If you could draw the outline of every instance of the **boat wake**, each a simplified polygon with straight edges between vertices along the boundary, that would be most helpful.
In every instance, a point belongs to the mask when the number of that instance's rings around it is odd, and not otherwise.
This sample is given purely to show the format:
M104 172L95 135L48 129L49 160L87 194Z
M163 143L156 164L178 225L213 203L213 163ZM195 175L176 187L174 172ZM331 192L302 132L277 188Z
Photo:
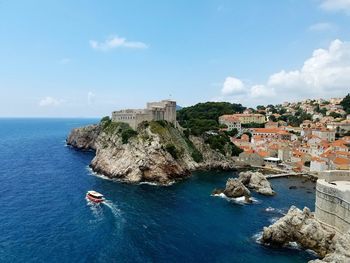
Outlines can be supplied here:
M95 218L95 221L102 221L104 216L102 207L100 205L95 203L91 201L86 197L87 204L90 209L92 213Z
M105 201L100 204L102 204L108 207L112 213L116 218L120 218L121 216L121 210L114 204L110 201L109 200L105 200Z
M104 207L108 208L111 212L113 216L113 220L115 224L117 224L119 229L119 227L120 223L124 222L123 218L122 217L122 213L120 209L114 203L109 200L106 200L100 203L95 203L91 201L87 198L85 198L87 202L87 204L95 218L96 219L91 221L92 223L96 223L106 219L106 212L104 208Z

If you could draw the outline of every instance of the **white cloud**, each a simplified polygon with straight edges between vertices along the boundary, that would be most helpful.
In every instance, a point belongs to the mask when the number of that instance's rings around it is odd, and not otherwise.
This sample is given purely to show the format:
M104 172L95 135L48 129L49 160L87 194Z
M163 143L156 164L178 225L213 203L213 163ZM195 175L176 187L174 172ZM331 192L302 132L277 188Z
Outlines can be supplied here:
M233 83L240 83L226 87L224 86L221 93L228 99L233 98L229 96L235 92L223 92L231 90L228 87L234 86L233 91L239 90L240 96L234 99L240 99L242 103L247 103L251 105L254 103L280 103L287 100L295 100L307 98L331 97L336 96L343 96L349 92L350 88L350 42L346 42L336 39L330 43L329 47L325 49L318 49L313 52L312 56L305 61L300 69L290 71L282 70L270 76L266 84L262 84L250 86L235 78Z
M60 105L63 101L49 96L48 96L44 98L39 101L39 106L45 107L56 106Z
M323 9L329 11L337 12L338 11L343 11L348 14L350 14L350 0L322 0L320 6Z
M87 95L87 100L89 105L93 104L95 102L95 98L96 96L93 92L89 91Z
M245 87L243 83L240 79L233 77L227 77L224 82L223 86L222 91L221 91L223 95L230 95L239 94L245 92Z
M104 51L106 51L117 48L122 48L141 49L146 49L150 46L142 42L136 41L127 41L127 39L122 37L114 36L110 36L103 42L99 42L95 40L90 40L90 46L94 49Z
M255 85L251 87L250 94L253 98L259 98L263 97L267 98L270 97L274 97L276 94L274 89L263 85Z
M319 22L321 23L317 23L310 26L309 29L311 31L319 32L335 30L336 28L336 26L334 24L326 22Z

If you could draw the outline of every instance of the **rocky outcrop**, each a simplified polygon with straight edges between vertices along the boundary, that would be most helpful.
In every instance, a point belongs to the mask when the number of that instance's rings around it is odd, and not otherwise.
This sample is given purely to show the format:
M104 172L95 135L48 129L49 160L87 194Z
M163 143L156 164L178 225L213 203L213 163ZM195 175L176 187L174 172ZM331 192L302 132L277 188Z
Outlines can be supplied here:
M333 242L331 252L328 254L321 260L320 259L316 260L309 261L309 263L346 263L350 262L350 231L342 235L336 235Z
M289 210L287 214L272 225L264 228L263 232L262 241L263 243L275 246L284 246L291 242L295 242L305 249L310 249L316 252L324 260L319 260L309 261L314 263L327 262L337 262L341 263L346 262L350 262L350 232L344 235L337 233L332 229L321 224L314 216L308 208L301 210L293 206Z
M241 182L236 178L229 178L226 183L226 186L223 192L227 197L235 198L244 196L248 200L251 195L250 191L246 188L242 182Z
M301 210L293 206L289 210L287 214L272 225L264 228L262 239L263 243L280 246L286 245L290 242L296 242L303 247L314 251L323 257L331 251L332 240L335 234L334 231L324 228L315 218L308 208Z
M251 203L252 202L251 198L250 200L251 194L248 188L240 181L236 178L229 178L226 183L226 185L225 189L214 189L212 193L213 196L223 194L227 197L230 198L235 198L244 197L244 201L247 203Z
M249 188L252 189L261 194L270 196L275 195L275 193L272 189L270 184L266 178L262 173L258 172L247 171L245 172L240 172L238 180L240 181Z
M81 150L87 150L91 149L95 150L96 148L96 142L101 131L101 127L98 125L92 125L81 128L76 128L72 130L67 139L67 144L73 146L78 149Z
M202 169L233 169L233 160L216 151L209 149L200 138L195 137L187 138L177 129L167 123L150 122L140 126L136 132L132 130L126 125L122 123L116 123L106 120L98 125L94 125L80 128L73 129L67 139L67 144L79 149L84 150L92 149L96 151L96 154L90 165L94 171L103 175L129 183L146 182L152 182L164 185L174 182L175 180L184 178L190 175L191 171Z

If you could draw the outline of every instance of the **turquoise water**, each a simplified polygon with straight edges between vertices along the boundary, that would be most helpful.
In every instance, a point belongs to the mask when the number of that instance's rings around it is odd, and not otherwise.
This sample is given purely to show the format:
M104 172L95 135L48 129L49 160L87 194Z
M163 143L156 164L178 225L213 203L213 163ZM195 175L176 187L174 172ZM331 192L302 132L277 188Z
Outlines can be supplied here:
M168 187L161 187L149 185L128 185L99 178L90 172L87 166L93 157L93 152L80 152L65 146L65 139L71 128L95 122L97 120L59 119L0 119L0 262L261 262L305 262L313 256L301 250L288 248L280 249L273 249L259 245L255 240L258 233L289 208L293 203L299 207L307 206L314 210L314 192L312 183L301 184L301 179L275 179L271 181L278 194L274 197L254 196L258 202L251 205L243 205L210 195L214 188L223 187L227 178L236 175L231 172L206 172L196 173L190 178ZM98 206L89 205L85 198L85 192L91 188L104 194L108 200L107 204ZM292 185L297 185L299 189L291 190L287 189ZM264 211L269 206L276 209L271 212Z

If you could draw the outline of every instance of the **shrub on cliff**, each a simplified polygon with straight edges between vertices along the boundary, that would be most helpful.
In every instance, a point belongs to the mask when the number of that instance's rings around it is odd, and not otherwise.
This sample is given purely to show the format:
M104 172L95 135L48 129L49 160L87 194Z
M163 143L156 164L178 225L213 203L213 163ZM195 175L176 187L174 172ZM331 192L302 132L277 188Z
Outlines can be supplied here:
M122 143L124 144L128 143L128 140L132 137L136 136L137 134L138 133L134 130L130 128L127 129L122 131L121 135L122 137Z
M226 134L219 134L217 135L211 135L205 139L205 143L209 144L209 145L212 149L217 150L224 155L226 155L225 147L227 143L231 142Z
M178 159L178 152L175 146L176 145L171 144L167 144L165 147L165 149L174 159Z

